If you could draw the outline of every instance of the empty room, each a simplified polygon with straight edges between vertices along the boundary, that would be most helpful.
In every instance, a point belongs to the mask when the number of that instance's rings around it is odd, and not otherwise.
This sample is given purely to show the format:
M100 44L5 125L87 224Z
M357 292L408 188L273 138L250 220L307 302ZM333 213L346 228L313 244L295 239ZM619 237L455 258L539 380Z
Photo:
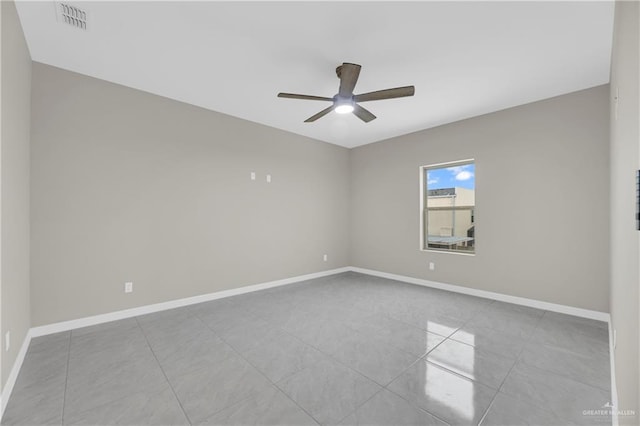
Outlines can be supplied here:
M2 425L613 425L640 425L640 2L632 1L59 1L1 0L0 223L0 416Z

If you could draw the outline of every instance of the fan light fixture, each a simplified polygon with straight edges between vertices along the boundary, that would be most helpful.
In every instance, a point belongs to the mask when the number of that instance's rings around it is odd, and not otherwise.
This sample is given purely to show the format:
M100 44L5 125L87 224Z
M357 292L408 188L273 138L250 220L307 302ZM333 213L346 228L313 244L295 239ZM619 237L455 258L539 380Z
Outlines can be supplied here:
M354 111L354 107L352 103L348 102L344 102L342 103L337 103L335 108L335 112L339 114L346 114L351 113Z

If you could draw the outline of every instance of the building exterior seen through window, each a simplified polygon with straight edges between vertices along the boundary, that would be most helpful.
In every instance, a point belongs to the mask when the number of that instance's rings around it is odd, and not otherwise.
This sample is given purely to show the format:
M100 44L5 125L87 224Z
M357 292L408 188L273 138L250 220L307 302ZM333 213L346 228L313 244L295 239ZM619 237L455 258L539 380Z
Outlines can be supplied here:
M476 246L475 229L475 162L470 160L421 167L422 195L422 249L473 254Z

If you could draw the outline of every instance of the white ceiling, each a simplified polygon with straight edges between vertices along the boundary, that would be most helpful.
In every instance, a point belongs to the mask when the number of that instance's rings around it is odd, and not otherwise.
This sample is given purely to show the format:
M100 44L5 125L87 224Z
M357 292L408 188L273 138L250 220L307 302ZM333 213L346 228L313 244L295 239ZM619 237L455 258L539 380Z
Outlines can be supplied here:
M349 2L69 2L90 12L87 32L57 22L54 1L18 2L18 10L33 60L120 84L339 145L352 147L609 82L614 2ZM339 82L333 70L344 61L363 65L355 93L415 84L415 97L364 103L378 118L367 125L354 116L332 113L312 124L302 121L329 105L323 102L282 99L275 97L280 91L332 97L337 91Z

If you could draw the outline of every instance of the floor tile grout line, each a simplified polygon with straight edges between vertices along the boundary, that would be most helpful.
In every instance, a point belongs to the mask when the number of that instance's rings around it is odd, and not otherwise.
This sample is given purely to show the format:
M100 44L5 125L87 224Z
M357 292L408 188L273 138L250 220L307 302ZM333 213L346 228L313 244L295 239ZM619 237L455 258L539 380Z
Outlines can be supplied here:
M420 362L426 362L426 356L448 339L445 338L430 350L425 353L422 357L420 357L398 375L386 385L382 388L388 391L399 397L408 403L412 407L425 412L429 414L447 425L451 424L437 415L419 406L412 401L409 400L402 395L395 392L391 389L389 387L392 383L404 374L409 370L415 365Z
M430 352L442 343L442 341L440 342L433 348L420 355L410 352L405 349L401 348L390 343L386 343L373 334L368 334L360 331L346 324L342 324L346 327L360 335L366 338L374 340L383 345L412 356L418 356L418 358L425 357L426 353ZM412 325L382 314L383 316L387 317L387 319L398 322L406 326L420 330L422 332L435 335L435 336L443 338L443 341L448 339L448 337L438 333L435 333L417 326ZM457 329L449 335L449 336L455 333L458 329ZM370 316L377 315L374 314Z
M429 353L434 350L448 338L433 332L444 339L424 354L416 359L385 385L379 383L360 372L345 364L341 361L312 344L303 341L299 338L285 329L281 327L274 325L263 317L260 317L275 328L279 329L291 337L304 344L311 347L344 367L357 374L374 383L381 388L365 401L357 405L355 409L347 414L340 422L355 412L378 393L385 389L390 391L407 402L413 407L425 412L431 415L447 424L449 424L432 413L419 407L416 407L412 402L407 400L403 397L388 389L389 385L413 366L424 358ZM357 333L366 337L367 336L348 326L343 324L344 326ZM409 326L412 325L400 321L398 321ZM422 328L416 327L423 331L428 332ZM397 350L399 349L389 345L387 345ZM452 335L455 331L451 333Z
M350 326L339 321L333 321L347 328L351 331L359 335L372 340L376 340L380 343L392 349L403 353L412 356L416 356L416 355L396 346L382 342L375 336L368 335ZM284 328L280 326L274 324L264 317L260 318L272 326L272 327L277 328L303 344L310 346L326 355L331 357L333 360L333 356L328 354L316 347L304 341ZM435 333L431 333L441 337L444 337L440 335ZM366 376L369 380L373 380ZM420 330L425 331L425 330L419 328ZM369 316L373 316L373 314ZM421 357L421 355L417 357Z
M384 390L390 391L404 400L413 407L430 415L448 425L450 424L439 417L428 411L416 406L411 402L387 388L390 384L421 360L429 353L435 349L447 339L447 337L434 333L432 333L444 338L438 344L421 356L420 356L385 385L379 383L360 372L345 364L341 361L312 344L303 341L299 338L282 327L273 324L262 316L258 315L258 317L270 324L273 327L285 333L299 342L312 348L324 355L328 357L333 361L346 368L358 375L363 377L381 388L372 395L372 396L363 402L357 405L355 409L346 414L340 421L343 420L355 412L377 394ZM359 334L364 335L361 333L352 329L349 326L342 324L346 327ZM276 382L274 385L289 397L278 385ZM400 321L398 321L409 326L412 325ZM421 330L428 332L428 331L418 327ZM451 333L452 335L455 331Z
M529 366L539 370L559 376L564 378L570 380L580 383L584 385L610 393L612 389L605 389L599 386L597 386L591 383L587 383L583 381L579 378L570 376L563 373L545 369L541 367L535 366ZM589 358L591 357L582 353L576 352L564 347L543 343L537 342L533 342L529 341L528 344L536 344L534 345L550 348L555 350L564 351L579 357ZM607 369L608 367L608 361L609 361L607 358ZM609 358L610 354L606 357Z
M537 319L536 323L527 339L524 339L525 343L523 345L511 367L498 388L486 410L478 423L479 426L487 415L490 409L493 405L504 384L509 377L511 373L521 358L526 346L530 343L539 325L547 311L543 311L543 314Z
M565 378L601 391L611 394L611 389L604 389L582 381L564 374L548 370L535 366L529 366L539 370ZM548 347L569 352L582 357L588 357L588 355L574 351L570 348L568 348L551 344L539 342L534 342L536 345ZM532 341L535 331L537 331L546 314L554 312L548 311L544 311L543 315L539 319L527 343L528 344L532 343ZM597 341L597 340L585 334L578 332L582 336L593 341ZM608 353L608 342L607 345L607 359L612 355ZM524 347L522 352L524 352Z
M304 341L281 326L275 325L261 317L265 321L273 327L283 332L289 336L293 338L299 342L312 348L316 350L327 357L360 376L361 376L379 386L383 387L379 383L360 372L345 364L331 355L319 348L312 344L308 343Z
M128 396L122 396L114 399L111 399L107 401L102 401L96 405L93 406L89 408L84 408L78 411L78 413L85 413L89 412L94 409L125 399ZM81 338L87 335L82 335L76 338ZM137 392L135 393L142 393L143 391L141 390ZM70 354L69 352L69 357L68 362L70 362ZM136 323L136 328L138 327ZM69 345L71 346L71 342ZM73 332L73 330L70 331ZM119 321L121 320L116 320ZM70 353L70 348L69 351ZM66 395L65 398L66 400Z
M590 383L587 383L575 377L572 377L563 373L549 370L542 368L538 366L527 364L528 367L545 373L554 375L567 380L572 381L591 388L599 391L611 394L611 389L605 389Z
M555 376L562 379L579 384L597 391L606 393L610 393L610 390L601 388L584 382L569 376L559 373L547 370L534 365L525 364L527 367L538 371L544 373Z
M453 424L446 421L437 415L419 406L412 401L408 400L405 396L399 394L399 393L395 392L391 389L385 387L384 390L386 390L392 393L396 396L402 399L406 402L413 408L417 409L426 413L430 415L440 421L446 425L450 426L453 425Z
M444 335L436 332L430 331L424 328L414 324L408 322L391 316L383 313L382 315L383 315L390 319L401 323L411 327L417 328L419 329L438 336L443 337L446 339L456 332L465 325L466 325L466 322L463 322L463 325L457 328L454 329L456 330L447 335ZM450 319L454 319L456 318L452 318Z
M239 351L230 344L218 333L214 330L206 323L195 313L195 317L199 320L219 338L228 346L239 356L261 375L270 383L280 392L284 395L290 400L313 420L320 425L321 423L306 410L302 407L285 392L273 381L268 377L259 369L252 363ZM237 404L233 403L219 410L207 417L207 419L228 408ZM242 399L237 403L243 402L251 396ZM245 311L250 313L250 312L242 308Z
M346 364L320 348L312 344L305 342L298 337L283 328L279 328L291 337L308 346L316 350L333 361L348 369L358 375L361 376L379 386L384 389L384 386L373 379L358 371L352 367Z
M590 358L591 356L583 352L578 352L566 347L555 345L550 343L536 342L529 342L537 345L563 351L581 357ZM606 357L608 354L607 352L603 352L599 354Z
M436 415L416 405L412 402L388 388L396 379L404 374L420 361L424 361L426 356L449 338L447 337L436 333L432 333L444 338L440 342L410 364L391 380L386 385L382 385L370 378L348 366L326 353L312 345L309 345L332 359L375 383L382 388L365 401L357 406L356 409L351 412L339 421L341 421L345 419L355 412L372 398L383 390L386 390L401 398L405 401L412 407L425 412L448 425L449 423L445 421ZM412 325L403 321L395 320L410 326ZM428 333L429 331L419 327L416 327ZM458 328L450 334L450 336L460 329Z
M429 411L416 406L415 404L408 400L403 396L398 394L387 388L390 384L407 371L407 370L420 361L433 364L433 365L453 374L466 380L483 385L495 391L491 401L478 423L479 425L484 417L485 417L488 410L492 405L496 395L498 394L499 390L491 387L480 382L469 378L461 374L439 365L431 362L427 359L428 355L435 350L446 341L450 340L454 342L458 342L450 337L456 333L472 321L480 312L483 308L480 308L468 319L459 327L457 328L433 348L425 354L404 371L384 388L388 390L402 398L414 407L421 409L432 415L442 421L445 421ZM492 305L496 301L486 304L487 307ZM506 373L505 380L508 375L510 373ZM514 363L511 368L515 365L515 360ZM463 341L458 343L464 343Z
M421 356L420 356L385 385L379 383L342 362L314 345L304 342L284 328L274 325L262 316L258 315L258 317L284 332L295 339L315 349L332 360L381 387L377 392L361 404L358 404L356 408L345 416L341 421L358 410L363 405L375 395L384 389L390 391L404 400L411 406L429 414L448 425L449 423L432 413L422 408L417 406L402 396L397 394L388 388L390 384L421 360L425 360L426 356L447 340L460 329L464 327L468 322L472 320L475 315L453 331L447 337L437 333L431 333L444 338L438 344ZM389 317L387 317L409 326L417 328L425 332L430 332L420 327ZM344 324L342 324L346 327L363 336L363 334Z
M485 410L478 423L479 426L482 422L487 415L494 403L496 398L500 392L500 390L516 365L521 355L522 351L521 349L520 353L512 365L500 384L497 388L489 404Z
M497 391L504 381L504 379L498 387L494 387L488 384L475 379L469 377L448 367L448 366L439 363L428 359L428 355L437 348L434 348L422 357L424 361L434 365L451 373L455 375L473 382L480 384L489 388ZM505 360L513 361L514 364L510 367L509 371L505 377L506 378L520 355L520 354L515 358L506 357L506 356L498 354L488 350L484 349L479 351L492 356L507 359ZM464 342L458 341L450 337L445 339L440 343L436 346L439 346L447 341L449 341L471 347L475 349L476 348L474 345Z
M380 388L380 389L376 391L373 395L366 399L363 403L359 404L358 405L355 410L352 411L337 421L335 423L339 425L348 417L356 413L358 410L360 408L372 399L377 395L385 390L385 388Z
M138 319L138 317L134 317L135 320L138 327L141 331L145 339L145 341L153 356L158 366L162 372L165 379L184 415L190 425L193 424L176 393L171 382L168 377L157 357L153 348L150 343L146 334Z
M402 396L396 393L389 389L385 386L377 391L370 397L362 403L358 405L356 409L345 416L336 423L339 424L343 421L348 417L355 413L363 406L377 395L384 391L387 391L400 398L409 404L409 406L421 412L428 414L448 426L452 425L434 414L428 411L423 408L416 405ZM415 365L415 362L411 365ZM417 362L420 360L415 361Z
M62 425L66 424L65 423L65 409L66 405L67 389L69 374L70 356L71 346L73 335L73 329L69 333L69 341L67 351L67 361L66 365L65 384L63 393L62 416Z
M487 416L489 412L493 406L495 402L495 400L499 392L498 390L493 397L490 403L484 412L477 424L479 426L481 426L483 422Z

